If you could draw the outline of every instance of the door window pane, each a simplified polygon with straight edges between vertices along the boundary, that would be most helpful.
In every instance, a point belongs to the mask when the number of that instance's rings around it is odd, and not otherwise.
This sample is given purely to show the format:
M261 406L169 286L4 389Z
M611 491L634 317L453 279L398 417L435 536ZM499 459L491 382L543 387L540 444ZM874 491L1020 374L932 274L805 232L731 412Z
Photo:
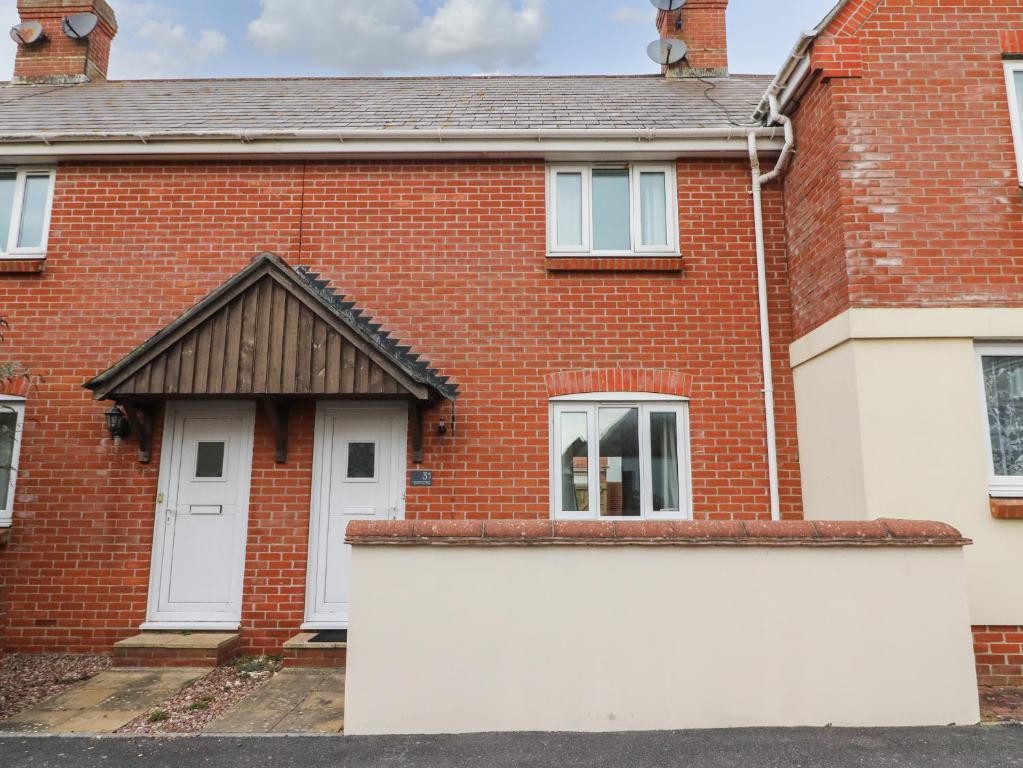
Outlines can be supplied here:
M573 412L560 414L560 434L561 444L560 467L562 510L568 512L589 511L589 490L588 486L589 466L588 418L586 413Z
M666 197L666 183L665 172L640 172L640 209L642 246L668 246L667 226Z
M1023 356L991 356L983 358L983 368L994 471L995 476L1023 476Z
M650 413L650 437L652 485L652 505L655 512L680 512L680 492L677 415L673 413L655 413Z
M598 251L631 251L630 174L628 169L595 169L592 173L592 200L593 250Z
M354 442L348 444L348 461L346 479L373 479L375 475L375 443L367 442Z
M39 248L42 244L46 209L49 195L50 177L46 176L29 176L26 181L18 242L18 247L31 248Z
M556 178L556 245L560 247L581 247L583 243L583 224L582 173L557 173Z
M8 510L10 506L10 495L12 491L13 467L13 456L18 418L18 414L12 411L6 410L0 405L0 511Z
M600 436L600 515L610 517L641 516L641 494L639 448L639 409L634 407L600 408L598 413Z
M6 251L8 246L16 180L16 174L0 174L0 252Z
M197 446L195 478L200 479L219 479L224 477L224 462L226 450L225 442L199 442Z

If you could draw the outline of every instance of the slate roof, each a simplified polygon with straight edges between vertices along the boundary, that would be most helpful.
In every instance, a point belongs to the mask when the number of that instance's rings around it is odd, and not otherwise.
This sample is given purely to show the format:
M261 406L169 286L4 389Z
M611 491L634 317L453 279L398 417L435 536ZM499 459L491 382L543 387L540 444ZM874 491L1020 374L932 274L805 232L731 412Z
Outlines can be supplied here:
M670 129L727 127L731 122L747 123L772 77L746 74L712 79L679 79L650 76L362 78L273 79L220 79L121 81L75 85L0 85L0 141L15 141L44 133L51 137L86 138L106 133L184 136L196 131L221 133L413 129Z

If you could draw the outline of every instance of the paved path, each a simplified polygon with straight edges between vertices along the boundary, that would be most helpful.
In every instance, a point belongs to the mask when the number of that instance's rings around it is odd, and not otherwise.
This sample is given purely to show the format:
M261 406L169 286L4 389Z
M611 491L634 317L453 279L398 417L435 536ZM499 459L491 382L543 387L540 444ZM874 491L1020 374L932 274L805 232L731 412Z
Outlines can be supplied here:
M343 727L345 670L321 669L285 668L264 685L211 723L206 729L209 734L337 734Z
M967 728L888 730L754 730L602 735L553 734L481 735L454 737L198 737L156 740L112 738L94 739L0 737L0 754L4 768L205 768L253 768L258 765L279 768L489 768L556 766L560 768L869 768L1018 768L1023 765L1023 726L988 726Z
M211 670L207 669L162 668L158 669L114 669L105 671L87 681L76 684L28 709L0 722L0 732L49 733L77 734L84 733L112 733Z

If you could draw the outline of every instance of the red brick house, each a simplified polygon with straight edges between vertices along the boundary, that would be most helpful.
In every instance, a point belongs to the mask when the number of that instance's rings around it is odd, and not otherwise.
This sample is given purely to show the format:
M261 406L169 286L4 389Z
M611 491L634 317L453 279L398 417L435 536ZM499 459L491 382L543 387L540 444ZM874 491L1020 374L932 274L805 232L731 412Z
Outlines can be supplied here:
M975 343L1023 339L1019 191L1003 56L1014 56L1022 3L843 2L796 50L777 78L728 73L724 0L695 0L657 20L663 37L685 37L689 54L652 76L235 80L108 82L104 76L117 21L105 1L19 0L22 19L41 23L46 40L20 44L14 82L1 87L0 312L11 324L1 350L32 374L32 389L12 397L9 483L0 511L10 539L0 555L6 650L98 650L145 629L240 630L242 648L273 653L301 629L344 628L347 618L345 526L350 519L475 520L728 520L902 517L947 518L978 542L971 560L976 625L978 641L1005 639L985 659L1022 680L1020 567L1007 559L1014 504L987 506L1008 485L988 484L983 389ZM943 380L947 358L921 359L938 346L967 361L972 389L953 440L965 459L920 425ZM70 40L59 24L71 12L94 12L99 22L87 41ZM921 116L936 92L955 95L962 120ZM926 398L905 377L933 364ZM962 486L961 460L984 475L983 487ZM990 580L1013 582L991 598ZM991 354L1018 363L1009 345Z

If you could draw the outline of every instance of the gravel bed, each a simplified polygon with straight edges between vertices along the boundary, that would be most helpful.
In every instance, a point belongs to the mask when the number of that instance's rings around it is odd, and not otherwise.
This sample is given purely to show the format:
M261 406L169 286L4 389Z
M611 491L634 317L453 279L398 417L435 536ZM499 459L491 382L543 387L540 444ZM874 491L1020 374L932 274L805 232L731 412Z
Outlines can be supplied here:
M0 658L0 719L6 718L35 704L51 695L58 693L74 684L93 677L110 666L110 657L104 655L46 654L11 654Z
M1010 723L1023 722L1023 688L993 687L982 687L980 691L982 715L985 722L1001 722Z
M281 668L281 660L276 657L242 657L228 665L217 668L191 685L119 729L118 734L158 735L165 734L188 734L199 733L214 719L269 681Z

